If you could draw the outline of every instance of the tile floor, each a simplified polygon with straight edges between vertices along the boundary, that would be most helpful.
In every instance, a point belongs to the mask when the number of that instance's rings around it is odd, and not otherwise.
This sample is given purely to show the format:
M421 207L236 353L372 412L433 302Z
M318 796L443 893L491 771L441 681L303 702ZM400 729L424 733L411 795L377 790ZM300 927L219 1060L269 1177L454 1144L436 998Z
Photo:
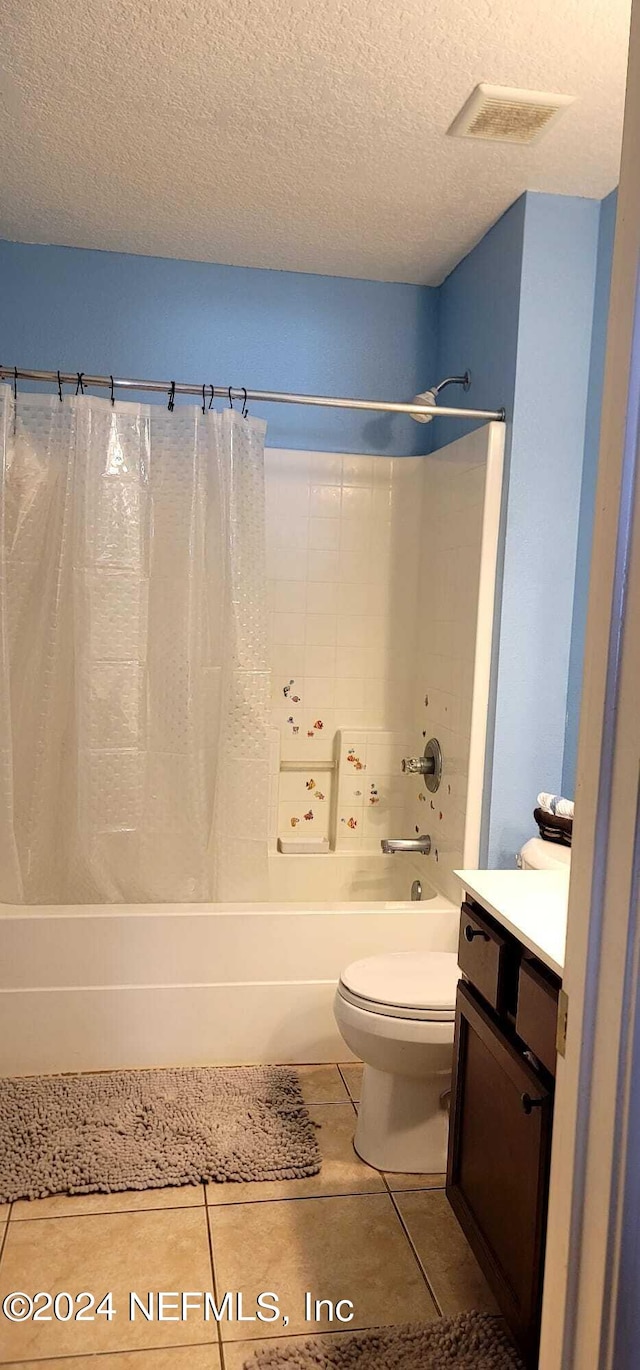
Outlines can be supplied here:
M281 1183L209 1185L113 1195L58 1197L0 1207L0 1303L11 1291L92 1292L97 1298L112 1290L115 1316L95 1315L94 1320L10 1322L0 1314L0 1364L26 1369L47 1360L53 1370L82 1370L89 1357L100 1353L100 1370L240 1370L263 1340L292 1342L330 1329L304 1320L305 1291L320 1299L351 1299L356 1314L348 1330L413 1321L427 1321L469 1309L497 1312L495 1302L446 1202L443 1175L401 1176L380 1173L361 1162L351 1146L362 1069L359 1065L299 1067L306 1102L317 1124L324 1165L318 1177ZM255 1297L262 1291L275 1291L289 1324L277 1323L204 1320L199 1307L183 1321L129 1318L128 1295L133 1290L145 1304L150 1291L213 1291L219 1306L226 1291L242 1291L245 1317L255 1312ZM331 1336L345 1335L334 1322Z

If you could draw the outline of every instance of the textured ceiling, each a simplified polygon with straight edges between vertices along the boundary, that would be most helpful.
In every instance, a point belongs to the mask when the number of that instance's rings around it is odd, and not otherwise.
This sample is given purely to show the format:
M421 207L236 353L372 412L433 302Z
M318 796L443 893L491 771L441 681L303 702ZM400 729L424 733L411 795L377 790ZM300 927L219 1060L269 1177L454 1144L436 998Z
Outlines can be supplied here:
M3 0L0 12L0 237L282 269L437 284L523 189L601 197L617 184L630 0L463 0L80 0ZM528 147L447 138L452 118L479 81L573 94L580 97L538 144Z

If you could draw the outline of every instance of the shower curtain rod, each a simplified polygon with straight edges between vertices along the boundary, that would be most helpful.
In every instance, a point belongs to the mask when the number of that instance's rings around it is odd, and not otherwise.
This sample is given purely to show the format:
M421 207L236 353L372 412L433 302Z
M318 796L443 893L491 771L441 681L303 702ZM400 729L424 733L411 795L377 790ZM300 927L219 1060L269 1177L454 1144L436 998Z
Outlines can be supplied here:
M207 383L204 387L206 399L215 398L230 400L308 405L343 409L373 411L432 418L441 417L504 422L506 418L505 409L489 410L388 402L247 389L240 387L213 386ZM153 381L65 372L38 370L0 366L0 379L11 381L24 380L64 385L77 385L81 376L82 387L187 395L203 398L203 386L170 381Z

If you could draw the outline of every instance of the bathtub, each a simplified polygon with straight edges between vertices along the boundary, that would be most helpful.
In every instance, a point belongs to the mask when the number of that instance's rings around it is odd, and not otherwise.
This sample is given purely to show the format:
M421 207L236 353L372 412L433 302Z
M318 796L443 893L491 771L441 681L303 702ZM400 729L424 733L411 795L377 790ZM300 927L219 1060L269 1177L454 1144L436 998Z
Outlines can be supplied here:
M252 904L0 906L0 1075L195 1064L334 1062L349 1055L334 1023L332 1007L336 981L342 967L355 958L391 950L456 949L458 909L424 882L421 902L410 901L410 882L420 875L419 860L349 852L314 856L276 856L271 859L269 902ZM319 897L301 898L303 888Z

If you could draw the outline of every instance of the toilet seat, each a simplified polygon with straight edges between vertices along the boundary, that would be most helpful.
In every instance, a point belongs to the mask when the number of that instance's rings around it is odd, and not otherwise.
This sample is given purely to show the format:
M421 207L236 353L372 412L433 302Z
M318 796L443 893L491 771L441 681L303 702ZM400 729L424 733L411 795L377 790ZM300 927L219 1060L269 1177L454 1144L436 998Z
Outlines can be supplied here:
M452 952L403 952L379 955L353 962L342 972L337 991L343 1000L364 1011L386 1017L425 1022L453 1022L455 1015L455 1003L459 971L456 954Z

